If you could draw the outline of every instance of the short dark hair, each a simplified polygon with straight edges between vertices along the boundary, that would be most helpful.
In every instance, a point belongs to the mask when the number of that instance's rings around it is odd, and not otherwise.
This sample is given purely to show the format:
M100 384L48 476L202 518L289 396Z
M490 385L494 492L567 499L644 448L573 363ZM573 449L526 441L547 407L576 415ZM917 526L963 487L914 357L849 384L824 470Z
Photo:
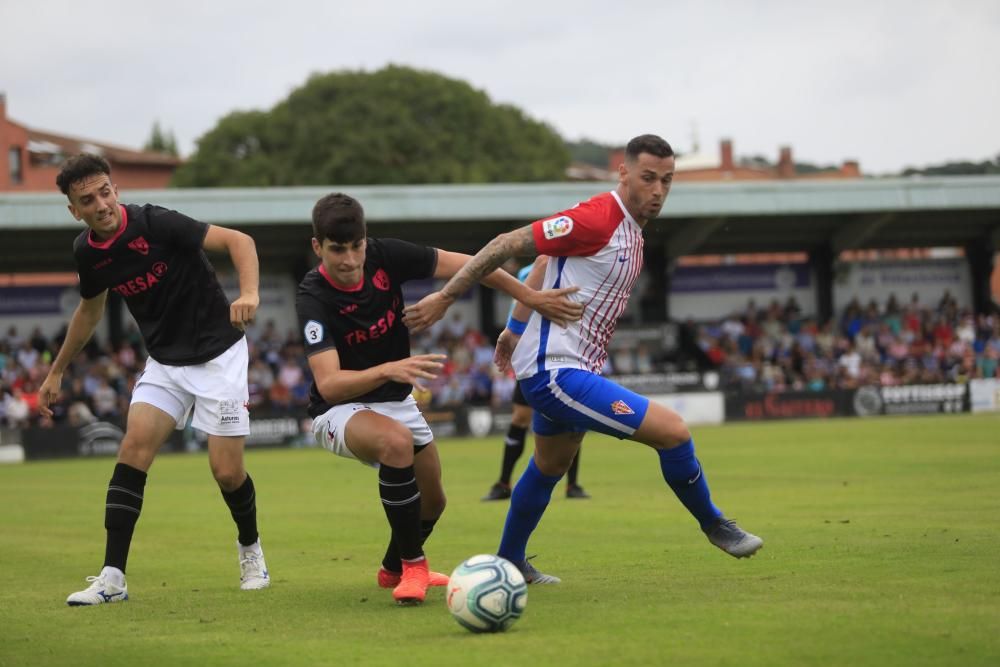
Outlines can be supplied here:
M64 162L56 179L56 183L62 193L68 196L70 189L73 184L90 176L101 174L111 175L111 168L108 162L102 156L90 153L80 153L69 158Z
M366 227L364 211L360 203L354 198L342 193L331 193L319 199L312 210L312 218L314 237L321 243L326 239L343 244L350 243L365 238L366 234Z
M631 139L626 146L625 155L628 160L635 160L643 153L648 153L657 157L662 158L670 157L674 155L674 151L668 142L659 136L651 134L644 134Z

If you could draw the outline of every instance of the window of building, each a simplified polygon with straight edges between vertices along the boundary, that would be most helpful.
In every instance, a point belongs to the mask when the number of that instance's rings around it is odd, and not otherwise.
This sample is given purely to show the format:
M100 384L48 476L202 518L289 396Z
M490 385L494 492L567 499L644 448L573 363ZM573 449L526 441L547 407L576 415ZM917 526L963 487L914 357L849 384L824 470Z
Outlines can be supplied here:
M21 154L21 149L18 147L11 147L9 150L9 163L10 181L12 185L21 184L23 181L23 174Z

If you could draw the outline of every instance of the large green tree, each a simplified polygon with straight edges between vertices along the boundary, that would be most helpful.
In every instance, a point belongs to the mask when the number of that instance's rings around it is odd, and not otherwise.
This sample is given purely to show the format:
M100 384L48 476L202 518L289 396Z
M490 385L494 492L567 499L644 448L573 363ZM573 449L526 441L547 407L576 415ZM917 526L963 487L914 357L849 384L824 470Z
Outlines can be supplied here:
M343 71L315 75L269 111L232 112L198 140L196 154L174 175L177 186L229 186L513 182L562 180L570 158L561 138L551 127L532 119L513 106L494 104L486 94L459 80L406 67L389 66L375 72Z

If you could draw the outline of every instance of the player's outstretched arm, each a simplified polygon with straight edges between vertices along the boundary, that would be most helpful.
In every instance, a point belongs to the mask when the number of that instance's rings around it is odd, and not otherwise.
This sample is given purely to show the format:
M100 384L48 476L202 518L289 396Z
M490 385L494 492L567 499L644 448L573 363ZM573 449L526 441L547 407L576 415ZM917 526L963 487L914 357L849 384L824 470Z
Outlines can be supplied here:
M528 289L533 291L538 290L542 286L549 259L547 255L539 255L533 264L531 270L526 277L523 284ZM517 299L511 314L515 319L525 322L530 318L532 307ZM582 315L583 304L573 304L578 306L579 314L573 318L573 321L579 320Z
M332 348L308 356L308 360L318 391L325 401L331 404L339 403L365 394L390 381L413 385L422 388L421 381L435 379L442 367L446 356L438 354L415 355L401 360L386 363L363 370L346 370L341 368L337 350Z
M81 299L70 321L65 339L39 391L39 412L46 417L51 417L53 413L48 405L58 400L61 387L63 374L66 368L92 336L104 313L107 296L107 290L90 299Z
M583 306L568 297L579 288L575 286L566 288L537 291L541 284L541 276L533 286L525 285L503 269L497 269L482 279L481 283L495 289L499 289L527 307L559 325L565 327L568 322L579 320L582 315ZM437 261L434 277L446 279L453 277L471 260L472 256L437 249Z
M511 369L511 358L521 336L506 327L499 336L495 348L494 363L500 371L505 372ZM531 289L537 290L542 284L549 257L544 255L539 255L534 262L531 270L525 278L524 284ZM514 305L511 315L514 319L523 322L527 322L531 314L531 310L518 300Z
M413 332L425 329L442 318L449 307L456 301L459 296L498 268L509 258L519 256L535 257L537 252L530 224L511 232L502 234L492 240L459 270L440 291L430 294L417 303L407 307L404 311L404 322Z
M240 296L232 302L230 315L232 324L242 330L254 319L259 303L259 263L254 240L248 235L236 230L210 225L202 246L207 250L217 252L228 252L238 275L240 288Z

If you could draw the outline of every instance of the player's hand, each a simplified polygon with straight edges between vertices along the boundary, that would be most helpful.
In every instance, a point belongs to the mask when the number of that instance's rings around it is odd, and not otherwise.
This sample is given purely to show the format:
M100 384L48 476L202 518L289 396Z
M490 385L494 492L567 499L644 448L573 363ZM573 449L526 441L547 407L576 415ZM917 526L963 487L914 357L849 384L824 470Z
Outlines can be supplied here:
M509 329L504 329L498 337L494 357L493 359L494 363L501 372L508 372L511 368L511 357L520 337Z
M432 380L437 378L437 374L442 368L447 355L439 354L425 354L413 356L387 364L389 379L393 381L412 385L423 390L422 380Z
M426 296L417 303L404 308L403 323L413 332L417 332L427 328L441 319L454 300L444 295L440 290Z
M38 391L38 408L41 415L48 418L52 418L53 413L49 405L58 401L61 392L62 378L62 374L50 372L42 384Z
M245 330L246 326L254 320L259 303L259 296L255 294L251 295L242 295L231 303L230 316L232 325L241 330Z
M524 303L529 307L557 325L564 328L571 322L578 321L583 315L584 305L570 299L569 295L578 291L579 287L574 286L563 288L534 291L530 300Z

